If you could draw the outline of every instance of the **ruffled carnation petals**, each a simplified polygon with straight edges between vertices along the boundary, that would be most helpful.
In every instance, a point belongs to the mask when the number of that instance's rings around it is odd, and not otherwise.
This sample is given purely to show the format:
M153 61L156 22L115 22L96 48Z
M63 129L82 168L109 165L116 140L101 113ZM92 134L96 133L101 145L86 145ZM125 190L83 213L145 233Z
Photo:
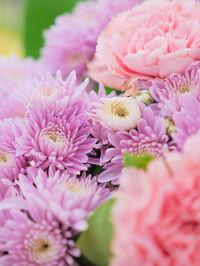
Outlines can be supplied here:
M79 82L87 73L87 62L91 60L94 54L98 36L102 31L114 15L126 10L139 3L143 0L114 0L116 1L108 0L99 0L97 1L86 1L77 3L77 4L71 14L67 13L57 17L54 25L44 32L45 45L41 52L42 60L47 67L54 73L59 69L60 69L65 77L73 70L76 70ZM99 16L100 12L102 16Z
M103 67L115 77L130 80L137 80L138 78L149 79L156 77L163 78L174 72L181 72L191 63L196 60L200 59L200 44L198 40L199 36L197 30L200 20L200 3L193 1L179 1L181 0L166 1L162 3L149 0L134 8L117 16L110 23L102 33L99 38L95 57L95 61L99 61L94 65ZM100 77L94 66L94 76L92 66L90 66L90 75L97 81L103 82L101 72ZM109 80L106 77L106 85L109 86ZM122 86L119 82L118 90ZM113 84L111 77L110 84Z
M129 168L124 170L121 177L121 190L117 195L118 201L113 211L113 219L115 234L112 245L112 249L114 257L110 264L116 266L124 264L132 265L133 260L136 265L159 265L161 260L163 265L199 265L199 211L198 213L200 195L199 191L200 183L200 171L197 162L199 155L195 151L193 157L191 152L196 150L200 143L199 134L190 138L187 142L183 153L172 153L167 155L165 160L155 160L150 163L146 172L139 170Z

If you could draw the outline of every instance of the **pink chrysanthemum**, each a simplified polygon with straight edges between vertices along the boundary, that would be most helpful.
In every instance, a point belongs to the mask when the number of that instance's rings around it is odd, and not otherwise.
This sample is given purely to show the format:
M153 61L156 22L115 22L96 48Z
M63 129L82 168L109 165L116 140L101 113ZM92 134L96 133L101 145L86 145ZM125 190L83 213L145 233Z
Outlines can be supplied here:
M89 100L89 104L88 113L89 117L88 122L91 127L91 133L93 137L97 140L96 144L94 145L94 149L99 150L100 150L101 155L100 156L100 160L96 158L90 158L90 162L95 164L99 164L102 159L104 160L103 158L105 154L106 148L110 145L108 139L108 129L105 128L101 123L101 122L96 119L89 118L95 116L95 110L97 105L101 102L100 98L107 98L109 99L117 95L116 94L113 90L109 95L106 95L106 92L104 87L101 83L99 86L98 94L93 90L91 90L88 94ZM93 151L93 155L95 156L97 152Z
M12 200L9 206L10 217L6 222L4 226L0 228L0 251L5 253L0 258L0 264L5 266L12 265L20 266L35 265L46 265L50 266L61 265L77 265L71 256L79 256L80 252L74 245L73 241L71 239L73 232L69 227L63 226L61 222L49 212L41 207L41 205L36 205L30 202L24 201L17 207L29 211L27 212L23 212L19 210L15 210L16 207L14 203L15 199L13 199L13 211L12 208ZM0 204L1 209L6 207L3 200Z
M3 200L0 204L0 210L8 213L7 219L0 229L0 251L5 253L0 259L0 265L14 265L18 266L35 265L76 265L71 256L80 256L80 251L74 247L73 238L81 231L85 230L88 226L86 220L91 213L95 209L109 197L109 190L105 189L103 185L98 185L96 179L89 176L83 175L79 178L75 176L71 176L66 172L55 171L54 167L50 167L48 173L40 169L33 168L29 168L26 175L19 175L19 180L18 185L24 200L13 198Z
M76 70L79 79L86 74L87 70L86 65L88 61L92 59L95 49L98 36L110 20L112 16L122 11L123 11L141 1L137 0L114 0L116 1L108 0L101 0L97 1L87 1L83 3L79 3L74 10L72 14L67 14L57 17L55 25L45 32L45 46L42 50L42 59L54 74L59 68L64 75L68 75L72 70Z
M7 198L15 198L13 197L17 196L17 192L14 187L12 182L11 182L7 180L0 180L0 201L1 201ZM0 211L0 227L4 225L6 221L6 220L10 218L9 212L5 210L4 211Z
M156 102L157 108L160 114L164 117L171 117L175 112L180 111L182 105L183 97L185 93L190 93L196 97L200 102L200 63L199 61L190 65L183 73L179 73L173 74L168 78L163 80L155 80L144 82L146 81L138 82L137 87L141 89L150 89L151 94L153 98Z
M49 111L53 111L57 114L62 113L66 107L70 98L70 104L76 106L80 106L80 97L82 101L82 109L87 108L87 104L88 98L86 91L89 81L88 79L78 85L77 83L77 79L75 71L72 71L65 81L62 78L61 71L57 71L55 77L48 73L39 77L35 78L33 83L26 92L20 91L15 97L25 106L32 104L41 107L48 107Z
M179 265L186 266L191 265L198 266L200 259L200 232L199 228L200 222L199 208L200 194L200 166L199 168L200 153L198 148L200 144L200 134L187 141L182 154L169 154L164 161L160 160L153 160L147 168L147 172L133 168L125 169L121 177L121 190L117 197L118 201L113 211L113 220L115 233L112 245L112 250L114 257L110 265L115 266L119 266L124 265L128 266L137 265L147 265L151 266L160 265L171 266Z
M16 142L18 138L22 135L23 126L23 122L19 119L15 120L11 118L9 119L5 119L2 121L0 121L0 179L4 179L14 180L18 175L26 166L26 161L24 157L22 156L17 156L16 153Z
M81 177L77 178L77 176L70 176L67 171L60 172L55 170L52 166L47 173L40 169L29 169L28 173L28 177L21 175L19 177L19 185L23 195L30 201L35 201L39 203L42 199L44 202L43 206L59 218L59 220L64 224L73 227L74 230L81 231L87 229L87 222L86 220L91 213L101 204L108 199L109 194L109 190L105 189L105 185L98 185L97 181L95 177L87 176L84 173ZM77 217L80 219L77 222ZM70 211L70 217L69 214L69 209Z
M84 164L87 162L88 158L87 154L90 152L95 141L91 138L88 138L90 133L90 128L87 124L87 117L81 105L81 99L79 108L70 104L69 100L64 109L60 115L56 115L54 111L51 111L47 108L41 108L37 106L30 106L26 114L26 123L22 137L18 139L17 148L17 155L19 156L24 155L33 166L45 168L49 167L51 164L60 169L67 169L72 174L79 174L81 170L86 170L87 168Z
M177 144L180 149L182 148L186 139L190 136L196 133L200 130L200 103L196 98L196 97L189 94L185 94L183 98L183 105L181 111L174 114L173 119L176 126L176 132L171 133L174 140Z
M100 182L107 182L112 181L113 184L118 184L118 177L121 172L123 164L122 155L125 153L136 154L140 154L149 153L159 157L164 157L165 153L174 148L174 146L170 144L169 137L167 136L166 127L165 121L161 118L155 115L150 107L145 107L141 104L142 110L142 118L138 122L136 129L132 129L128 131L121 131L115 132L111 131L108 136L109 142L114 147L107 149L106 154L108 162L103 166L106 170L99 175L98 180Z
M14 56L6 57L0 56L0 70L1 74L0 83L0 119L10 117L23 116L25 111L25 107L17 97L15 97L19 90L25 93L33 82L33 77L37 76L44 72L43 65L39 62L33 61L31 58L23 59Z

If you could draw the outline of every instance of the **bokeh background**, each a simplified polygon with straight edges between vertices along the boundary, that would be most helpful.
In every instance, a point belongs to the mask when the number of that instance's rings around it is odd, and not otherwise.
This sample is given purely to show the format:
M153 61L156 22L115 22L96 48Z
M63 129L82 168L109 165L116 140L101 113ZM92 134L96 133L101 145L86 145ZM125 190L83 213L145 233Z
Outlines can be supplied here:
M17 53L21 57L27 56L31 56L35 58L39 58L39 52L43 45L43 31L47 28L54 23L55 17L66 12L71 12L76 3L83 0L0 0L0 54L9 55L13 53Z

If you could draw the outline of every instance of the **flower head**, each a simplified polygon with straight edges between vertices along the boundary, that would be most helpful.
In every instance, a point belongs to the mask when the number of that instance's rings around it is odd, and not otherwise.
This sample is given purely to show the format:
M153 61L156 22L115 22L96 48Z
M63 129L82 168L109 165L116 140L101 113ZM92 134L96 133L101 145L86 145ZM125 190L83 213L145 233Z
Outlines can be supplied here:
M106 85L118 89L126 89L127 81L134 81L139 78L150 79L155 77L159 78L163 78L174 72L181 72L191 63L196 60L200 59L200 48L198 27L200 22L200 3L194 0L190 1L172 0L174 1L160 1L148 0L138 6L132 8L132 9L120 14L112 20L106 28L101 34L99 38L95 57L89 66L89 74L95 80L101 82Z
M183 147L184 143L188 137L198 132L200 128L200 104L198 100L197 100L195 96L189 94L185 94L183 98L183 104L182 109L174 114L173 119L176 126L176 131L172 133L172 136L174 140L177 144L180 149Z
M16 142L18 138L22 135L23 126L23 122L19 119L15 120L11 118L9 119L5 119L2 121L0 121L0 179L5 179L14 180L23 169L26 168L26 161L24 157L22 156L17 156L16 153Z
M50 166L48 172L34 168L29 168L25 176L20 173L18 184L22 198L7 198L5 190L0 188L0 200L2 191L3 200L0 203L0 207L1 213L6 212L7 216L0 225L0 252L5 253L0 258L0 264L5 265L14 265L19 266L24 265L76 265L72 257L80 256L80 251L74 247L73 237L77 236L77 234L87 228L87 218L96 208L108 198L109 194L109 190L102 185L98 185L96 179L84 174L80 177L69 175L67 171L56 171L54 167Z
M23 135L17 141L17 155L24 155L32 166L46 168L51 164L60 169L66 169L72 174L79 174L81 170L86 170L87 168L85 164L89 160L87 155L91 150L96 140L93 138L89 138L91 129L87 122L88 118L86 113L88 106L88 98L86 92L84 91L87 85L87 81L77 86L75 85L76 81L76 76L73 72L64 83L61 78L59 72L55 79L51 77L44 82L39 83L38 88L30 98L25 117L25 126L26 130L23 131ZM53 86L53 94L48 96L39 94L51 88Z
M38 76L44 72L43 66L39 61L35 61L30 58L22 59L15 56L6 57L0 56L0 69L1 73L0 84L0 103L1 101L0 110L0 119L11 117L23 117L25 112L25 107L23 102L17 96L19 92L21 96L22 95L28 93L30 87L31 89L33 85L33 78Z
M87 69L86 65L88 61L92 59L95 49L98 36L110 20L112 16L141 1L139 0L114 0L116 1L108 0L99 0L97 1L86 1L77 5L71 14L65 14L57 17L55 24L48 30L44 32L45 41L45 45L42 51L42 60L50 69L54 74L59 68L62 72L66 77L72 70L76 70L78 78L81 79L87 73Z
M98 120L107 127L115 131L125 130L129 130L133 128L137 127L138 120L141 118L141 111L139 105L133 98L129 97L114 97L112 98L101 98L100 101L102 102L97 105L95 102L96 111L96 115Z
M122 265L132 265L133 260L135 265L160 265L160 261L164 265L198 265L200 257L199 223L200 219L199 213L200 187L199 149L200 141L200 136L198 135L186 142L183 154L176 154L172 153L167 155L165 160L153 160L149 165L146 172L132 168L124 170L121 177L121 191L117 194L118 202L114 208L112 217L114 225L115 234L112 245L112 251L115 255L111 265L115 266Z
M30 203L26 205L28 209L28 213L17 210L10 210L10 218L6 222L4 226L0 228L0 250L6 254L0 257L0 263L3 265L14 265L18 266L27 265L75 265L72 256L80 256L80 251L74 247L74 244L71 238L73 234L70 230L62 226L61 222L45 210L40 208L39 206L35 206L29 202ZM21 208L22 209L26 208L22 203ZM1 202L2 207L5 202Z
M150 107L145 107L141 104L142 110L142 116L139 120L137 124L137 128L126 131L120 131L116 132L110 131L108 137L110 144L114 147L107 149L106 154L107 163L103 166L106 170L99 175L98 180L100 182L107 182L112 181L113 184L118 184L119 182L118 178L121 172L123 165L122 155L125 153L136 154L140 154L149 153L159 157L164 157L166 153L170 150L175 148L170 141L167 135L167 131L166 126L164 119L156 116L153 112Z
M87 125L87 115L80 109L76 108L68 102L62 115L56 115L54 111L51 111L47 108L42 108L35 106L30 106L26 115L27 118L25 127L26 129L23 133L22 137L18 139L17 148L17 156L24 155L32 165L38 167L46 168L51 164L60 169L67 169L72 174L79 174L81 170L86 170L87 168L84 164L88 159L87 155L91 150L95 139L89 139L90 129Z
M43 205L50 212L57 216L63 224L73 227L75 230L80 231L87 229L87 224L86 220L91 213L101 204L108 199L109 194L109 190L103 185L98 185L97 181L95 177L88 176L87 177L85 173L80 177L69 175L68 171L55 171L54 167L50 167L48 174L44 171L40 169L30 168L28 171L28 177L24 175L19 175L19 185L23 195L29 200L38 202L43 201ZM70 216L68 215L70 210Z
M189 93L193 95L200 101L200 63L199 61L192 64L182 73L171 74L169 77L170 78L148 81L147 82L143 81L138 82L137 87L139 89L144 88L149 89L151 94L153 98L156 102L157 108L159 111L160 115L164 117L168 117L172 116L175 112L180 111L183 104L183 98L186 93Z

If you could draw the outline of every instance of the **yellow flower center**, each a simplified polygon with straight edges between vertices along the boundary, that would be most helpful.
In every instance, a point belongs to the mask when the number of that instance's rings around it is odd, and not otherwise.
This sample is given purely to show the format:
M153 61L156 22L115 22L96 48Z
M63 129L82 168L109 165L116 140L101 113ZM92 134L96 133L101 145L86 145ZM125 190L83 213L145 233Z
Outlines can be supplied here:
M81 183L77 182L73 180L71 181L70 181L66 184L65 188L67 192L70 192L76 195L83 195L87 193L87 189L83 186L82 187Z
M38 238L33 241L31 246L30 247L30 251L32 255L35 259L35 261L46 261L50 259L54 256L54 248L51 242L46 239L42 238Z
M67 142L66 141L64 134L61 133L56 131L51 131L47 132L46 136L47 136L49 140L55 144L59 144Z
M54 90L55 89L50 88L46 88L41 91L41 95L48 97L49 97L53 94Z
M8 159L6 155L4 154L0 154L0 162L3 163L7 163Z
M179 87L178 91L180 94L184 94L185 93L190 92L191 89L189 85L188 86L184 85L186 86L182 85L184 86Z
M110 111L112 114L122 118L124 118L129 115L129 113L127 109L126 108L125 104L122 102L113 102L110 106Z

